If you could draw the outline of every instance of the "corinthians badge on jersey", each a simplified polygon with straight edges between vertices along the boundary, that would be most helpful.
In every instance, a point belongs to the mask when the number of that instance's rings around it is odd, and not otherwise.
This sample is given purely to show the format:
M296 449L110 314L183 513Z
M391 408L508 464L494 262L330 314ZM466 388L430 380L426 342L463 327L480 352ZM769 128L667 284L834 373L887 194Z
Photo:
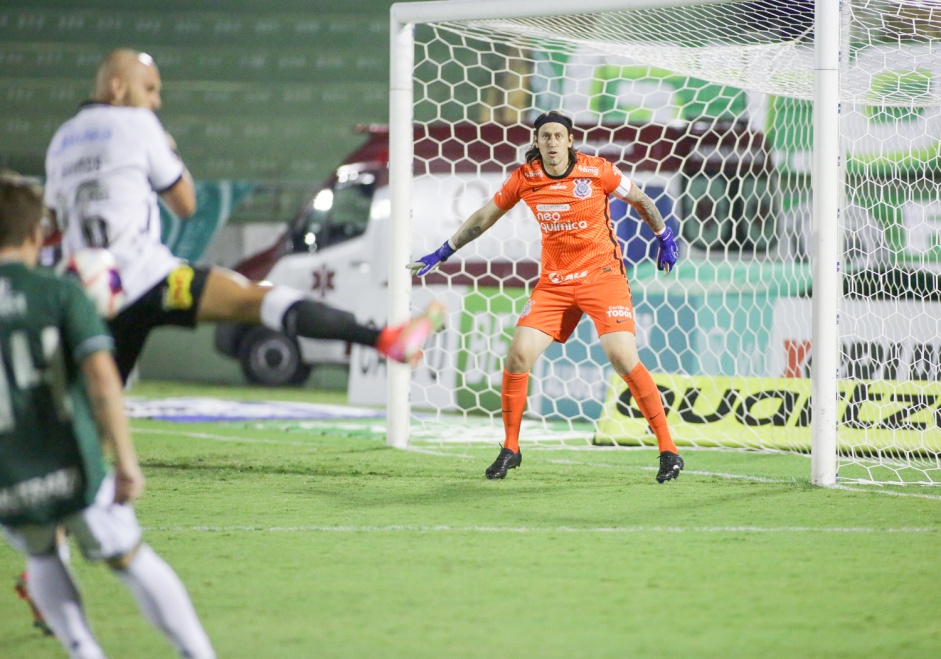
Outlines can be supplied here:
M574 186L573 194L576 198L581 199L588 198L591 194L591 186L590 179L579 178L573 180Z

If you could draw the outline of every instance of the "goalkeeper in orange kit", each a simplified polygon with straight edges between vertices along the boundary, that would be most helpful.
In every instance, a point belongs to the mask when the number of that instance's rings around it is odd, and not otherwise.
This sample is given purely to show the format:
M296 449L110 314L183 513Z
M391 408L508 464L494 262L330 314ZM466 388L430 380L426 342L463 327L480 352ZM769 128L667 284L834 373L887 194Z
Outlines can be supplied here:
M631 205L659 240L658 268L668 274L679 255L674 238L652 200L607 160L578 153L573 147L572 120L555 110L541 115L534 121L535 139L526 156L526 163L513 172L495 196L463 223L456 233L436 251L408 265L416 276L424 276L468 243L480 236L522 199L532 211L542 232L542 266L539 280L520 316L504 365L501 395L505 442L498 457L485 472L488 479L504 479L508 470L520 466L519 432L527 396L529 373L535 362L554 340L564 344L585 312L593 319L603 350L619 376L625 380L639 408L658 439L660 467L656 479L660 483L677 478L685 464L672 441L659 391L638 355L630 289L626 277L621 250L609 215L608 198L611 194Z

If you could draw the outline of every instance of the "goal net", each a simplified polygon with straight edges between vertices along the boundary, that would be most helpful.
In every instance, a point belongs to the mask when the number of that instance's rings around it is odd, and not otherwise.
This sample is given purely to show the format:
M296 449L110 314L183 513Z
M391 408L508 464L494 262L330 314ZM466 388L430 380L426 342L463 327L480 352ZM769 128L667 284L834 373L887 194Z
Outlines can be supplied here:
M812 304L815 225L812 194L815 4L806 0L729 0L722 2L595 2L603 11L553 16L553 2L496 2L396 4L414 27L410 71L413 171L392 168L391 175L406 178L410 196L409 257L431 252L495 193L532 143L532 120L545 110L560 109L574 118L576 149L611 160L651 197L678 238L681 258L667 277L655 268L656 240L630 207L612 198L609 217L624 254L633 297L639 354L659 386L677 445L810 452L811 442ZM840 482L941 483L941 287L941 205L938 182L941 156L941 8L922 1L844 0L840 28L840 166L834 163L834 180L840 187L841 212L838 221L840 260L838 307L837 456ZM414 309L436 296L449 304L449 326L426 351L426 364L411 374L410 442L502 441L500 390L503 361L517 319L539 275L540 227L523 203L425 279L408 281ZM521 443L657 445L625 385L609 365L587 316L566 344L553 343L533 369ZM492 17L465 18L460 5L499 9Z

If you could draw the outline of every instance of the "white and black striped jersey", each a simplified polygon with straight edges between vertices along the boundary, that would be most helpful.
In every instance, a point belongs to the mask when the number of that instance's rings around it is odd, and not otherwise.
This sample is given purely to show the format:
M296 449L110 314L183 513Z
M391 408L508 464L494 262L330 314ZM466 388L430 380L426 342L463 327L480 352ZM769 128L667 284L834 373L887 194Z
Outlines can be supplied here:
M118 263L126 296L125 306L131 303L165 277L180 262L161 241L160 215L157 195L177 183L183 175L184 165L170 147L164 129L154 113L148 109L89 103L56 131L47 151L45 165L46 171L45 202L55 211L63 237L64 257L86 246L107 247L114 255Z

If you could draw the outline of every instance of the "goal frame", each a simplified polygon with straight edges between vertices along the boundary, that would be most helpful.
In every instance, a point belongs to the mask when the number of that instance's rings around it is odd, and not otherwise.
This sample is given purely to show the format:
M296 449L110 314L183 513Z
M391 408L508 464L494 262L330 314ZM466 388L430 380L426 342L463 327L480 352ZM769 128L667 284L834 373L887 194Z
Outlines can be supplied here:
M836 484L836 453L839 347L838 325L841 282L840 229L841 214L840 99L841 18L842 2L815 0L813 147L812 191L813 195L813 249L812 345L831 347L816 350L811 377L813 396L811 454L811 482L824 487ZM476 0L468 2L436 0L395 4L390 8L389 177L391 208L391 226L388 313L389 323L403 322L408 316L411 296L411 275L402 265L410 259L411 184L413 156L414 58L414 24L464 20L560 16L626 9L638 10L681 6L722 4L725 0L584 0L576 10L570 0ZM387 386L387 445L403 449L408 446L410 419L410 372L407 365L389 363Z

